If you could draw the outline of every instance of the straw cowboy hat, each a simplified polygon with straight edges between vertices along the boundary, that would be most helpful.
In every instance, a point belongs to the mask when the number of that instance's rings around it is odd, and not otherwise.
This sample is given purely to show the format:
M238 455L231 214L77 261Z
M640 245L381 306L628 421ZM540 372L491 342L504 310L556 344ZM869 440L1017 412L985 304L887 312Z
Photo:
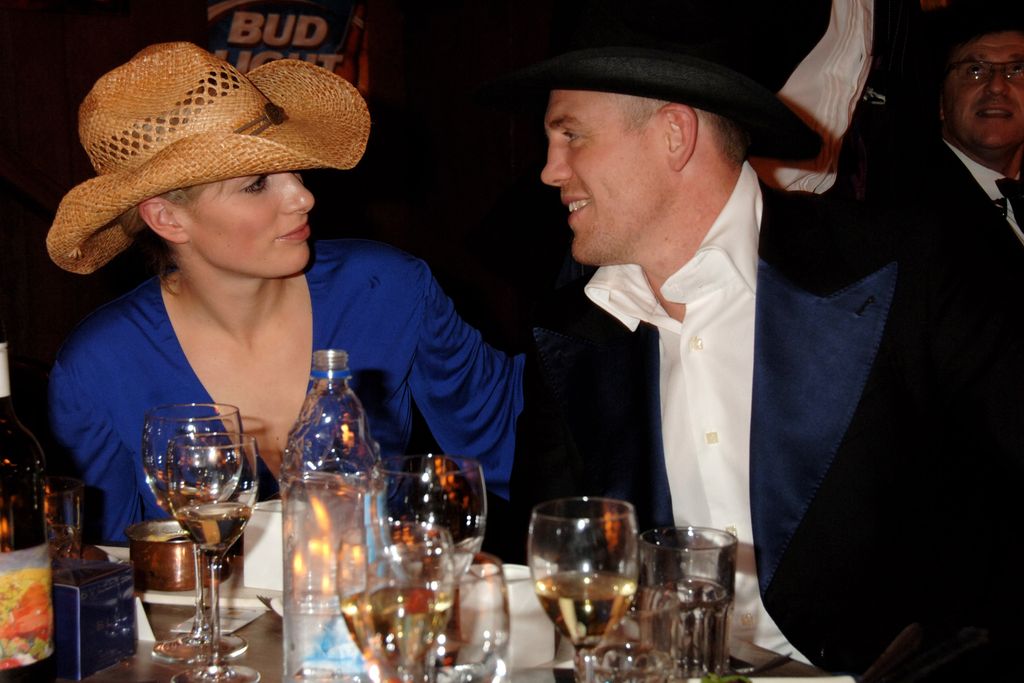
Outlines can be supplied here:
M370 125L366 104L356 89L345 80L317 66L297 60L276 60L242 76L233 66L191 43L178 42L152 45L98 80L79 109L79 137L98 175L74 187L63 199L46 239L50 259L67 271L84 274L93 272L130 245L132 239L118 223L119 216L142 201L174 189L242 176L314 168L352 169L365 151Z
M530 103L554 89L597 91L638 96L686 104L733 120L751 135L751 154L794 159L817 157L821 138L760 81L782 82L770 69L777 61L763 26L755 25L748 4L715 0L596 0L581 3L565 52L512 73L483 86L480 97L502 104ZM782 9L768 3L769 12L791 12L794 8ZM799 2L797 6L812 9L817 3Z

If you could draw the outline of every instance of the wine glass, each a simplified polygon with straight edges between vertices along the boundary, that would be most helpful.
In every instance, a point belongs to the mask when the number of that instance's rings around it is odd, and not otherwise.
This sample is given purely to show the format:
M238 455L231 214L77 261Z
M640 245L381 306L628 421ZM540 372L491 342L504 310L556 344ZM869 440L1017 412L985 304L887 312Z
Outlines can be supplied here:
M561 633L574 645L578 679L582 679L581 653L599 642L607 629L615 624L630 606L638 581L637 526L633 506L627 502L608 498L577 497L558 499L539 504L532 510L528 543L528 561L536 595L545 611Z
M445 634L447 642L438 645L439 656L435 664L435 679L437 683L501 683L508 680L508 650L511 621L507 586L502 563L496 556L481 552L476 555L468 570L459 577L457 595Z
M185 434L216 432L228 432L241 433L242 427L238 408L229 404L207 403L183 403L156 406L146 412L142 432L142 464L146 479L161 509L171 514L167 499L166 472L168 445L173 438ZM207 617L208 602L204 598L203 568L201 550L194 545L195 615L190 632L179 637L156 643L153 648L154 656L166 661L187 663L197 661L202 657L203 648L210 637L209 621ZM222 657L235 657L245 652L248 644L240 636L223 635L218 643Z
M390 525L390 542L368 567L366 591L361 598L360 612L353 633L354 638L369 656L394 672L403 683L424 683L427 679L428 666L432 668L437 638L445 630L453 604L456 576L450 535L446 529L412 522L398 522Z
M472 563L474 555L480 551L483 542L487 510L484 477L480 463L472 458L441 454L433 455L390 456L382 458L379 467L385 487L385 503L388 517L390 521L415 522L447 529L453 541L457 576L462 576Z
M394 456L383 457L378 468L385 487L385 505L389 521L416 522L447 529L452 537L456 576L464 576L482 546L486 521L486 497L483 471L479 462L472 458L439 454ZM459 592L457 584L454 599L453 618L447 631L437 636L437 666L449 667L457 660L460 639L458 634Z
M247 667L224 664L218 647L213 646L220 638L219 595L220 573L225 553L241 535L250 516L257 493L257 466L258 450L255 437L236 433L209 432L188 434L176 437L168 445L166 477L167 499L174 516L201 550L209 568L210 610L210 639L204 649L205 656L199 667L176 674L171 683L212 683L217 682L254 683L260 680L260 673Z

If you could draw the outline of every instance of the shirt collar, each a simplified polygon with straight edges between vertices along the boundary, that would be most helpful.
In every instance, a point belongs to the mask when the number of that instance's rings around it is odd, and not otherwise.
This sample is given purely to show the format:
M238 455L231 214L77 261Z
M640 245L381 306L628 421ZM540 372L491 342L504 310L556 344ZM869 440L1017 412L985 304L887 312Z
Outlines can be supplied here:
M944 139L943 141L963 163L979 185L994 202L1003 199L1003 195L996 185L996 181L1004 177L1002 174L983 165L968 157L964 152Z
M756 290L757 249L763 199L756 173L748 163L744 163L732 193L693 257L662 284L662 295L668 300L681 303L693 303L736 282L753 294ZM600 267L585 287L586 294L596 304L614 316L630 329L635 330L641 320L657 324L660 318L669 319L655 297L639 265L626 264Z

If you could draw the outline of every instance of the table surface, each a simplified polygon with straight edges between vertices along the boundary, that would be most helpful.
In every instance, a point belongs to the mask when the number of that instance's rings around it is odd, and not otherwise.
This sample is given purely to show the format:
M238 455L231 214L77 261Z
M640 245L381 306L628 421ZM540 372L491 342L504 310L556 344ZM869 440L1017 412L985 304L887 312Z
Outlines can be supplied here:
M231 558L232 567L230 575L222 585L222 604L249 609L267 609L264 613L234 632L249 643L248 651L233 661L259 671L264 683L277 683L282 680L283 658L283 628L281 616L266 608L256 598L257 594L281 595L276 591L260 590L244 587L242 557ZM152 657L152 642L138 641L135 656L82 680L93 683L166 683L175 674L187 667L181 664L167 664ZM171 638L171 629L194 616L193 593L189 591L178 593L140 593L153 635L159 640ZM511 683L573 683L572 669L547 668L513 670ZM821 670L794 660L787 660L760 673L758 677L810 677L828 675ZM732 655L756 666L776 658L775 653L745 642L735 641L729 644ZM115 558L116 550L107 548L110 557Z
M264 682L275 683L282 680L282 619L275 612L269 611L235 632L249 642L248 651L234 661L260 671ZM166 683L176 673L182 670L184 666L163 663L153 658L151 653L152 643L139 641L135 656L83 680L93 683ZM168 638L174 626L191 617L194 612L193 608L183 605L147 604L145 608L154 633L158 639ZM572 670L528 669L512 672L512 683L544 683L572 681ZM807 677L824 675L819 669L792 660L758 675L774 677ZM773 656L771 652L746 643L732 643L732 654L754 664L766 661Z

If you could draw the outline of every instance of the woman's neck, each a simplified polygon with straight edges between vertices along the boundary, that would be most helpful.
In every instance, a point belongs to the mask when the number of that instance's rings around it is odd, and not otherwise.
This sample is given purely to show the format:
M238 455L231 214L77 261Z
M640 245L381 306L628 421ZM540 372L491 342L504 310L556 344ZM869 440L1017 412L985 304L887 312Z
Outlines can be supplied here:
M214 278L178 271L164 281L164 301L171 319L225 334L241 343L249 341L269 324L273 324L284 315L300 293L305 297L305 282L301 274L283 278L268 279L221 276Z

